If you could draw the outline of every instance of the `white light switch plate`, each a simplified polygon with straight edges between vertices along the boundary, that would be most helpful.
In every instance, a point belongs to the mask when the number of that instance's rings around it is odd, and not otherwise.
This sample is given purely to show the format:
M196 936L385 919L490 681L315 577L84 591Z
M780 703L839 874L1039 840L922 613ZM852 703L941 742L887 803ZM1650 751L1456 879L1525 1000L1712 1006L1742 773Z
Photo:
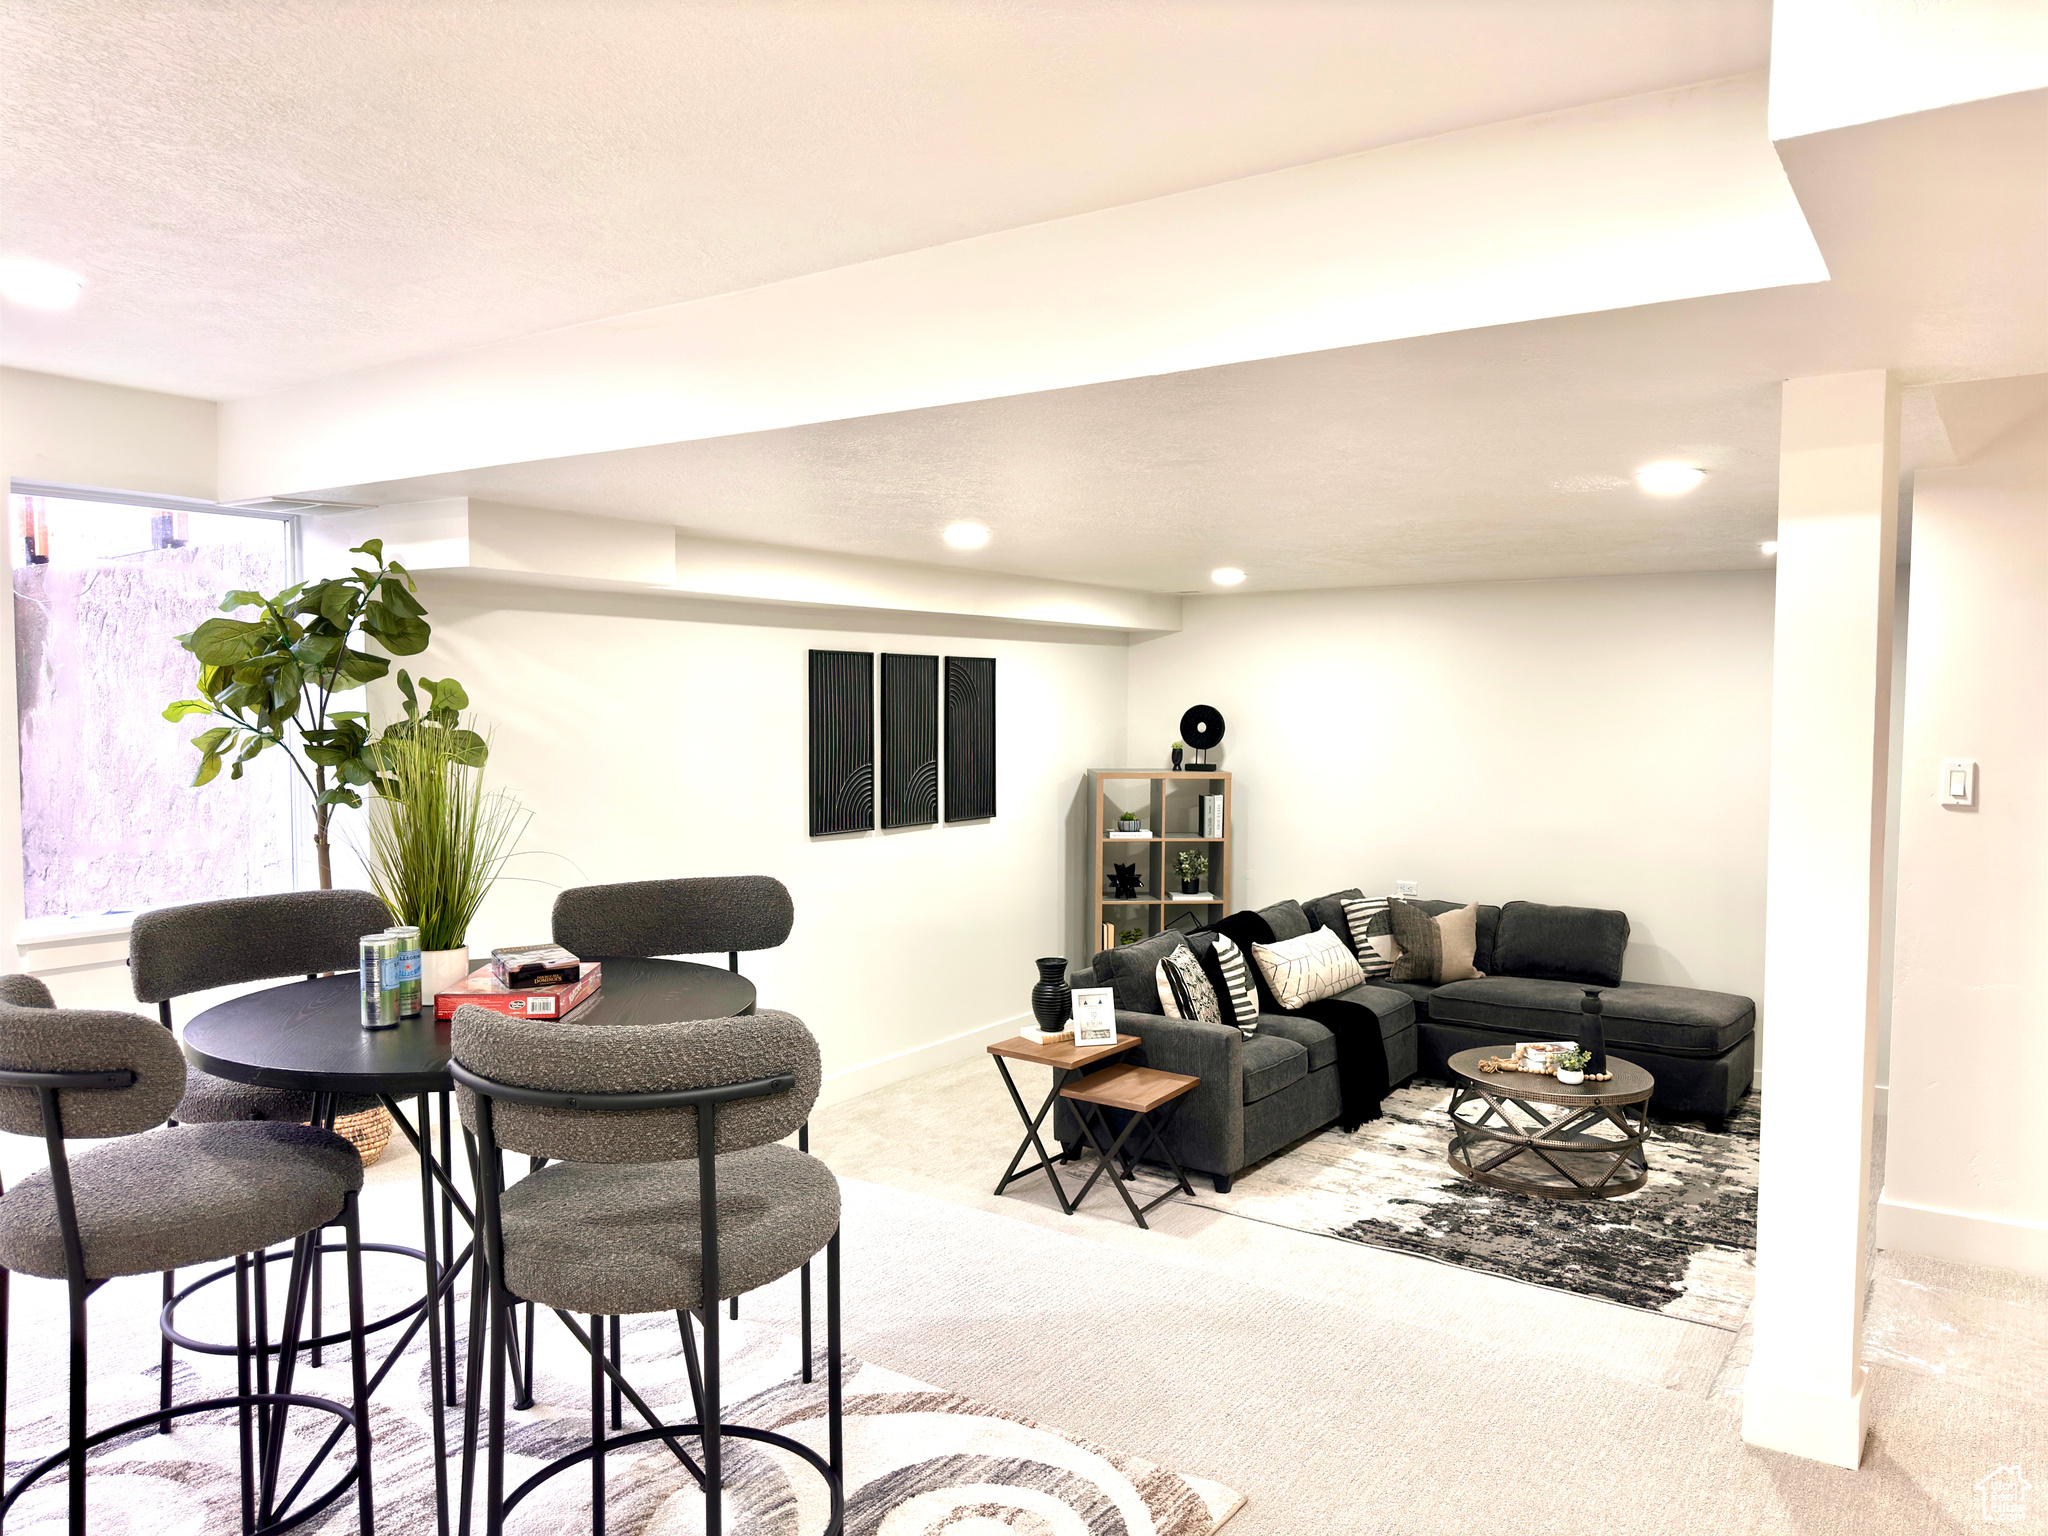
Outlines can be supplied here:
M1396 895L1404 897L1419 897L1419 882L1412 880L1396 880Z
M1941 765L1939 800L1942 805L1965 807L1974 806L1977 771L1977 763L1973 760L1944 760Z

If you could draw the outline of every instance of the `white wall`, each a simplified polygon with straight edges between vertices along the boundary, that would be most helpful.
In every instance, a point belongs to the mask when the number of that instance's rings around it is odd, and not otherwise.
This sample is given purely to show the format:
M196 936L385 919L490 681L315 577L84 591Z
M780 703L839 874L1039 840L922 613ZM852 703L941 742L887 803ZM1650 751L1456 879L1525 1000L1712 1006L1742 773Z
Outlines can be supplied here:
M1129 739L1134 767L1163 761L1183 709L1213 703L1228 721L1221 762L1236 774L1236 902L1253 906L1352 885L1389 892L1397 879L1419 879L1423 896L1495 903L1516 899L1626 909L1632 922L1626 977L1761 996L1772 637L1772 575L1755 573L1463 585L1188 599L1183 632L1132 646Z
M1915 624L1908 656L1886 1182L1877 1217L1880 1245L2048 1274L2048 1120L2041 1113L2037 1080L2048 1000L2048 629L2048 412L2018 425L1963 466L1920 473L1915 480L1912 577ZM1979 797L1975 809L1945 808L1936 798L1940 762L1949 757L1979 761Z
M215 497L218 407L212 402L11 368L0 368L0 429L8 477L206 499Z
M536 883L501 883L472 930L472 948L545 938L557 886L694 874L773 873L796 897L797 926L785 947L742 959L764 1002L802 1016L822 1041L835 1095L861 1090L971 1053L1028 1014L1035 956L1085 953L1083 773L1122 759L1126 658L1123 637L897 617L885 620L609 593L558 592L423 575L420 584L435 638L411 670L459 677L495 734L490 779L515 791L536 813L515 872ZM997 657L999 815L986 822L811 840L806 827L806 652L810 647Z

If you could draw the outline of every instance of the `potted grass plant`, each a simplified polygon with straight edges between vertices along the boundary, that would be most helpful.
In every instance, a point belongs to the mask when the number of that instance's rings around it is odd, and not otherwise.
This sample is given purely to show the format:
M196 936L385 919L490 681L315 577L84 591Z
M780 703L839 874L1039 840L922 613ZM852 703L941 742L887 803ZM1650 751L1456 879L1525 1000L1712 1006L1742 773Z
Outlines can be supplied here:
M421 996L430 999L468 976L467 932L481 904L511 856L532 815L506 790L485 788L479 735L461 723L444 688L428 712L420 713L408 679L399 674L409 716L375 745L374 796L368 808L364 862L374 889L401 923L419 927L422 953Z
M1555 1077L1558 1082L1564 1085L1577 1085L1583 1082L1584 1070L1591 1059L1590 1053L1582 1049L1573 1048L1564 1051L1556 1057Z

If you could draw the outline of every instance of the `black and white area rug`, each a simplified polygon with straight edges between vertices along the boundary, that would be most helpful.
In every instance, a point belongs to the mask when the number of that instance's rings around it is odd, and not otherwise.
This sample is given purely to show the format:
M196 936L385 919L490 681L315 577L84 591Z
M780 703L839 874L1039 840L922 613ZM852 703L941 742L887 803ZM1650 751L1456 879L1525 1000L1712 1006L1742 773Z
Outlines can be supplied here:
M850 1358L843 1388L849 1536L1209 1536L1244 1505L1240 1494ZM240 1529L234 1418L223 1413L186 1420L171 1437L146 1432L98 1449L88 1466L89 1529L99 1536L209 1536ZM723 1325L726 1422L773 1430L827 1453L822 1349L815 1383L801 1383L797 1339L743 1321ZM416 1342L397 1380L387 1382L372 1403L377 1529L412 1536L436 1530L425 1352ZM510 1415L506 1486L515 1487L546 1461L589 1444L589 1359L545 1312L540 1319L535 1409ZM825 1528L830 1504L817 1474L787 1453L728 1439L725 1530L735 1536L809 1536ZM703 1495L658 1442L607 1454L607 1529L611 1536L690 1536L703 1530ZM671 1423L690 1419L687 1372L673 1318L627 1319L622 1340L628 1378ZM9 1479L64 1444L66 1400L62 1367L13 1380L6 1450ZM506 1522L510 1536L590 1530L590 1473L586 1463L566 1470L526 1498ZM92 1420L109 1424L156 1406L155 1368L136 1370L132 1353L126 1362L96 1363L91 1382ZM59 1470L9 1515L8 1536L45 1536L65 1529L65 1481ZM212 1360L195 1371L181 1355L175 1383L181 1399L233 1388ZM342 1398L347 1392L345 1369L332 1354L319 1370L301 1369L297 1390ZM334 1421L296 1415L288 1473L302 1467L306 1450ZM352 1495L301 1529L336 1536L357 1529ZM460 1414L449 1414L451 1489L455 1483ZM627 1429L643 1427L628 1407Z
M1696 1122L1651 1120L1648 1183L1634 1194L1602 1201L1563 1201L1499 1192L1463 1179L1448 1168L1450 1089L1442 1084L1412 1083L1386 1098L1383 1117L1347 1134L1332 1128L1247 1169L1222 1196L1201 1176L1192 1176L1196 1205L1294 1229L1413 1254L1734 1331L1741 1326L1753 1298L1760 1097L1752 1093L1717 1135ZM1136 1188L1153 1186L1148 1169Z

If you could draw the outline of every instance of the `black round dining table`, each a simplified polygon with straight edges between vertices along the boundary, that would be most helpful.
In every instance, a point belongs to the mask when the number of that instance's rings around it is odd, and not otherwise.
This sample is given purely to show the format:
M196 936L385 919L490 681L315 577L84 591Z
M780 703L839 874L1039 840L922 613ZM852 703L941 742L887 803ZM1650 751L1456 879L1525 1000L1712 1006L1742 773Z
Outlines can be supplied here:
M430 1009L389 1029L363 1031L355 971L275 986L228 1000L197 1014L183 1029L183 1049L191 1064L213 1075L248 1084L339 1095L385 1094L399 1097L450 1091L450 1023L434 1021ZM592 1028L750 1015L757 1004L754 983L733 971L693 962L659 959L603 960L600 993L571 1017L575 1024Z
M410 1320L369 1384L374 1393L424 1322L428 1332L430 1399L437 1506L444 1516L448 1506L442 1404L455 1405L461 1390L453 1351L443 1344L456 1338L454 1280L475 1254L474 1240L457 1253L456 1215L474 1231L474 1214L454 1179L450 1021L435 1021L430 999L420 1016L374 1032L361 1028L358 974L351 971L267 988L219 1003L194 1016L182 1031L183 1052L193 1067L235 1082L314 1093L317 1117L330 1124L341 1101L375 1095L420 1157L424 1251L366 1244L385 1252L411 1254L426 1266L422 1299L372 1326L371 1331ZM659 959L603 960L599 993L562 1022L594 1029L740 1016L755 1012L756 987L737 972L694 962ZM512 1361L519 1408L532 1406L533 1307L528 1306L525 1344ZM312 1364L320 1364L321 1264L311 1264ZM297 1348L280 1351L278 1391L288 1391ZM416 1125L403 1111L404 1098L416 1099ZM265 1518L281 1517L282 1509L271 1509L266 1485ZM808 1363L808 1288L805 1284L806 1359ZM430 1110L438 1104L438 1149Z

